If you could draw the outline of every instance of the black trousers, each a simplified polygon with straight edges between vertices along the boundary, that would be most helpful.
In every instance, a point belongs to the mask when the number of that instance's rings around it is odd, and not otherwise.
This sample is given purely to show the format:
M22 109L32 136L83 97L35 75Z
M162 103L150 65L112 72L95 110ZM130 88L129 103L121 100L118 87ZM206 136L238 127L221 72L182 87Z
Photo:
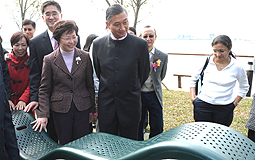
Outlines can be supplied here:
M250 138L254 143L255 141L255 131L249 129L248 132L248 138Z
M146 116L148 116L147 112L149 112L149 117L150 133L149 138L150 138L159 134L163 132L163 111L161 106L159 102L155 92L143 92L141 93L142 105L142 113L141 120L139 125L138 140L144 140L144 132L143 134L144 125L146 118Z
M48 123L46 127L47 129L47 133L51 139L58 143L58 138L55 128L54 121L52 117L53 117L52 112L50 109L50 118L48 118Z
M107 125L99 121L99 131L111 134L116 135L127 138L135 140L139 139L138 138L138 124L130 127L122 126L118 119L117 113L116 112L113 120L111 124Z
M212 122L221 124L226 126L230 126L233 120L234 111L235 105L232 103L225 105L213 105L203 101L198 98L197 98L193 101L194 109L194 118L196 122L202 121L205 122Z
M59 139L59 143L63 145L68 143L72 141L80 138L88 134L89 134L89 119L90 109L83 111L78 111L74 103L72 101L70 110L66 113L60 113L52 111L53 117L54 122L57 133Z

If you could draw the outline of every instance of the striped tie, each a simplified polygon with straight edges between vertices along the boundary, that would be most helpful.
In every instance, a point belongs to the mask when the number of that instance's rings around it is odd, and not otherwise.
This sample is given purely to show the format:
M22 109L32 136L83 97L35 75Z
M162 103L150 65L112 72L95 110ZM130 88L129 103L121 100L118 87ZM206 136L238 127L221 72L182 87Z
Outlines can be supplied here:
M54 46L54 52L58 47L58 42L56 40Z

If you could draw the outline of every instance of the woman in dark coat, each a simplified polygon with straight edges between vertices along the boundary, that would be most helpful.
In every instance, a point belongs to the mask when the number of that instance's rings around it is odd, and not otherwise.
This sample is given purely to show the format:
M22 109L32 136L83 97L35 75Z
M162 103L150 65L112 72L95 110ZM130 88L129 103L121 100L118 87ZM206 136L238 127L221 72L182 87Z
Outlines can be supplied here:
M67 20L68 21L59 21L54 24L53 31L53 36L59 44L59 48L50 54L44 57L41 80L41 84L39 90L39 100L40 112L37 120L33 122L35 130L39 129L39 131L46 127L50 114L50 110L52 111L52 115L60 144L65 144L84 136L89 133L89 120L92 121L95 110L95 98L92 63L88 53L75 47L78 41L77 32L78 32L78 28L75 22Z

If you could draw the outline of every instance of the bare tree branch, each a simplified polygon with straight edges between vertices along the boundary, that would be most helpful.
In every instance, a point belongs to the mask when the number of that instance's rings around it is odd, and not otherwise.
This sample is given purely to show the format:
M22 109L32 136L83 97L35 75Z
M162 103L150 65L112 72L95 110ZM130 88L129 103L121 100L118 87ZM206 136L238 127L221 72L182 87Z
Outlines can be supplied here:
M105 0L108 5L111 6L110 2L107 0Z
M132 0L131 3L137 5L136 1L134 0Z
M33 3L34 5L37 0L35 0L31 3L30 4L27 8L26 6L26 10L28 10L32 5L33 7ZM26 1L27 3L27 0Z
M30 19L36 15L38 15L39 18L40 16L38 10L38 9L40 6L41 5L36 5L36 2L41 3L41 0L12 0L15 5L11 5L10 9L10 13L12 16L14 23L16 23L16 24L20 30L22 28L20 27L26 17L26 15L30 16ZM17 13L21 16L16 16L18 15L15 13Z
M148 0L144 0L145 1L141 2L141 6L142 5Z

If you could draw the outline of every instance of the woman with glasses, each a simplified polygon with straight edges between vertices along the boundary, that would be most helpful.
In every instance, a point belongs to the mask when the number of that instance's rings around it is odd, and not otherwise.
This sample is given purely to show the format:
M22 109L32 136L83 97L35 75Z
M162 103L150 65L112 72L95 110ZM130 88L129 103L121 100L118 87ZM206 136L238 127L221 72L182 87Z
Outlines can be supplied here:
M248 91L249 87L246 72L243 67L236 59L231 50L232 48L232 44L231 40L228 36L224 35L218 35L212 42L213 55L210 57L209 62L207 66L204 71L203 85L196 99L195 94L195 90L196 80L198 79L203 66L201 66L200 70L196 74L192 76L191 81L190 88L191 100L194 106L194 118L196 122L201 121L218 123L226 126L230 126L232 122L233 118L233 112L235 108L238 104L246 95ZM234 94L234 88L237 81L239 84L239 89L237 95Z
M54 121L56 131L59 139L59 143L63 145L84 136L89 133L89 121L93 121L93 114L95 111L95 97L93 77L93 70L91 61L88 53L75 47L78 41L77 35L78 28L74 21L66 20L67 21L62 20L55 23L53 27L53 36L59 44L59 48L50 54L44 57L41 80L41 84L39 90L39 107L40 109L39 118L33 122L34 126L33 129L41 131L42 129L46 127L50 113L50 109L52 112L52 117Z
M10 40L12 48L12 52L8 55L6 60L8 64L9 71L11 82L11 100L9 100L9 102L11 110L23 110L30 101L30 97L29 78L29 56L27 53L27 48L29 45L29 41L28 36L24 33L23 33L19 31L13 34ZM31 113L35 116L33 111L29 113Z

